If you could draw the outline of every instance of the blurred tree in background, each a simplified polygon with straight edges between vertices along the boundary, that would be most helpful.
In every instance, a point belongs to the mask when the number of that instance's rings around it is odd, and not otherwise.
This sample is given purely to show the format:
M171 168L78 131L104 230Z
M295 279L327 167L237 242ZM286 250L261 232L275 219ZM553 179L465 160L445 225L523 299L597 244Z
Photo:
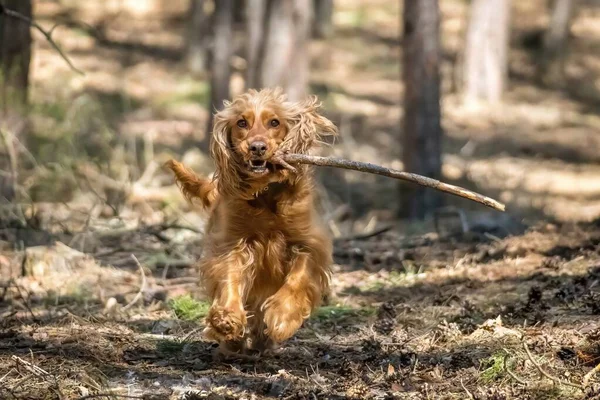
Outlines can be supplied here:
M439 31L440 20L438 0L404 1L403 24L404 28L403 47L403 78L405 87L404 100L404 115L403 134L400 140L402 144L402 157L405 170L437 179L441 178L441 145L442 137L440 99L440 81L439 66L441 57ZM400 210L403 217L421 218L441 205L441 196L437 191L427 190L422 187L401 185L401 194L404 206Z
M577 4L577 0L555 0L551 14L550 23L544 35L542 60L540 64L540 76L546 83L553 84L561 84L564 80L564 73L567 54L567 47L571 26L575 13Z
M17 141L22 140L27 127L25 109L28 100L29 72L31 53L31 37L30 26L24 21L0 14L0 134L3 145L0 149L0 171L11 171L0 175L0 198L12 199L16 194L14 189L17 178L18 158ZM30 19L32 15L32 4L30 0L5 0L0 5L17 12Z
M205 71L207 63L207 55L209 42L210 20L205 8L208 2L201 0L190 0L190 5L189 10L186 43L186 55L188 66L191 72L196 74Z
M313 33L314 37L321 38L327 38L331 36L333 29L333 18L334 4L333 0L314 0L314 12Z
M233 51L233 26L234 0L220 0L215 2L214 29L214 45L211 70L211 90L210 117L208 123L207 133L212 130L213 118L214 111L222 109L223 101L229 99L230 93L231 66L230 61ZM207 135L202 146L204 150L208 150L208 145L209 135Z
M510 0L474 0L472 3L466 41L464 65L464 85L465 99L467 103L479 102L498 103L501 99L502 95L506 88L508 73L508 54L510 23Z
M311 35L313 16L313 0L272 0L264 1L260 0L255 2L247 1L248 29L248 70L247 87L254 88L281 86L288 94L290 100L298 100L303 98L307 93L309 73L309 59L308 46Z

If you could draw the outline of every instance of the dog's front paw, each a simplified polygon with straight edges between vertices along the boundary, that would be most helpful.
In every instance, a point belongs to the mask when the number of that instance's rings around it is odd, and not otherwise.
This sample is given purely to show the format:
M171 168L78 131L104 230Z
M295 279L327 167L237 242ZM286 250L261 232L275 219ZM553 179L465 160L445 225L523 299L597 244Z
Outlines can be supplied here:
M207 326L204 331L205 336L209 339L220 342L229 341L233 341L241 339L244 335L247 322L245 311L217 306L213 306L210 310L206 319Z
M265 334L274 341L278 343L286 340L293 336L300 327L308 315L309 312L296 301L288 296L283 296L279 292L265 303L265 307L264 321L266 325Z

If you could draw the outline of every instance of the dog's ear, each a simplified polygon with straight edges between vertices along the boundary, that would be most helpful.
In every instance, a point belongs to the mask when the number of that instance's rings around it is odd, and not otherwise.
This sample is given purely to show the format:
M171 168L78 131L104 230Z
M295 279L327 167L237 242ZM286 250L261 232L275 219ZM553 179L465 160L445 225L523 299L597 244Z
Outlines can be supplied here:
M229 151L229 137L230 131L228 109L231 106L231 102L225 101L223 110L215 114L213 129L210 145L210 151L216 166L217 174L220 175L229 169L231 159L231 155Z
M224 108L215 114L210 149L216 168L214 176L217 179L220 192L233 192L239 189L240 183L237 173L238 166L235 164L239 162L233 155L230 142L231 122L235 115L233 108L233 103L224 100Z
M328 119L319 113L321 105L316 96L311 96L303 101L295 103L289 103L287 109L288 113L287 120L289 131L281 146L282 150L297 153L305 154L326 136L336 136L338 132L337 127Z

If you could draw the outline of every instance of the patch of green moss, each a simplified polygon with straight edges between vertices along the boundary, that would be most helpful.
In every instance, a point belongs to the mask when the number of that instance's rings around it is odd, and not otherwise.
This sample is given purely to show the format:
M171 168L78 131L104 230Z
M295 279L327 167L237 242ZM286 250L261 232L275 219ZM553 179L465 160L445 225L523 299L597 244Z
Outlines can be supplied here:
M480 379L484 382L488 383L496 380L504 375L505 367L506 354L503 352L496 352L487 359L482 361L481 364L484 369L480 374Z
M179 319L187 321L196 321L206 316L210 307L209 303L193 299L190 295L185 295L176 297L169 301L169 306Z
M322 322L334 322L338 323L342 321L350 319L357 320L365 319L375 314L376 309L369 307L356 308L343 305L332 305L330 306L325 306L321 307L313 314L312 319Z

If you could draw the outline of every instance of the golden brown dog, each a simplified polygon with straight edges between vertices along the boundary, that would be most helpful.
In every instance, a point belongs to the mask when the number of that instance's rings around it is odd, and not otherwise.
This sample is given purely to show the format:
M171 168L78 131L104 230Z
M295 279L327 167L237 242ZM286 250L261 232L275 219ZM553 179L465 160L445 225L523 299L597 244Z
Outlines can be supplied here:
M281 90L264 89L260 91L251 90L226 104L224 109L216 114L210 152L217 166L213 180L199 178L177 161L168 162L184 194L188 199L197 198L210 212L203 255L199 265L203 284L213 303L207 318L206 336L219 342L224 349L235 352L262 351L291 337L319 303L329 287L331 256L331 243L325 231L319 224L313 202L313 185L310 167L298 166L296 174L271 161L274 155L286 152L305 153L317 145L321 136L338 134L335 125L318 113L319 105L314 97L299 103L287 102Z

